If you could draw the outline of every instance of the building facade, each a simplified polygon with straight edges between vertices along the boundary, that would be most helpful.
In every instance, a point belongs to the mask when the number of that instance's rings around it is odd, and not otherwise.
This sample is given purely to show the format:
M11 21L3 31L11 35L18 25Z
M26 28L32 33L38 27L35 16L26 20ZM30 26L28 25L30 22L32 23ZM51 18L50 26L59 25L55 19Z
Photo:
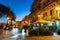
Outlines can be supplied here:
M39 20L43 20L47 21L54 20L60 21L60 0L34 0L34 1L31 6L31 11L30 9L31 13L30 14L22 19L22 23L23 25L27 23L28 24L32 23L30 22L35 22Z
M56 20L54 19L59 20L60 18L60 2L59 4L60 0L34 0L34 1L31 6L31 14L33 14L33 16L31 17L33 17L35 21L42 19L43 20L52 20L52 19Z

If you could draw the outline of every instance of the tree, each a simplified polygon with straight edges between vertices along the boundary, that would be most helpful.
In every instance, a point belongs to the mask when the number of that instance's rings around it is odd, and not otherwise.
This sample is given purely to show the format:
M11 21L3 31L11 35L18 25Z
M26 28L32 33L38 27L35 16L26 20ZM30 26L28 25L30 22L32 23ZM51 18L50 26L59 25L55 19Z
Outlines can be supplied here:
M15 20L15 18L16 18L14 13L11 11L10 12L10 8L5 6L1 4L0 5L0 17L4 16L5 15L7 16L5 17L10 17L12 19L10 20Z
M15 21L16 17L14 13L12 11L8 11L10 12L7 12L6 16L7 14L7 17L10 17L10 19Z
M5 14L6 16L6 11L7 13L10 9L10 8L5 6L1 4L0 5L0 17L4 16Z

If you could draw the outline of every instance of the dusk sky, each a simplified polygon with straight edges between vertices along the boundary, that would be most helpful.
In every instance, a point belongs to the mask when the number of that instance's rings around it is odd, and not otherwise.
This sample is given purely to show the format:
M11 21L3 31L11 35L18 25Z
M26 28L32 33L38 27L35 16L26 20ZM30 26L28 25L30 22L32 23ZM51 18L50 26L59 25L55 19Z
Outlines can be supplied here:
M22 18L30 13L30 8L33 1L34 0L0 0L0 3L11 8L11 10L15 13L16 17L16 20L21 20ZM6 19L7 18L3 17L1 19L0 17L0 22L1 20L5 21Z

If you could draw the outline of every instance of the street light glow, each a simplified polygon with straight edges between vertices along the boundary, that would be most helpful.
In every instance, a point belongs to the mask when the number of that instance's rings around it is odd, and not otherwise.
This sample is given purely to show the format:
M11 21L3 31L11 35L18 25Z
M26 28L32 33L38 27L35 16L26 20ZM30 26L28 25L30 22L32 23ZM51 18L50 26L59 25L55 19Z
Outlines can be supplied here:
M8 16L7 19L10 19Z
M37 16L40 17L40 15Z
M55 10L60 10L60 7L56 7Z
M60 8L56 7L56 11L57 10Z
M25 32L24 31L26 30L22 29L22 35L25 35Z
M17 22L13 21L11 22L14 24Z
M19 32L18 28L13 28L12 31L13 34L18 34L18 30Z

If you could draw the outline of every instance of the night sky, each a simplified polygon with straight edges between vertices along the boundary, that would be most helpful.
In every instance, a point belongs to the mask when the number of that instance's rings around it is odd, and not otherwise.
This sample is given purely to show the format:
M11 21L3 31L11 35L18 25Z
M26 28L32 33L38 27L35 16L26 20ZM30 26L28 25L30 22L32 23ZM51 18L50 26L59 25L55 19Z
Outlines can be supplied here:
M30 13L30 8L33 1L34 0L0 0L0 4L2 4L11 8L11 10L15 13L16 17L16 20L21 20L22 18ZM1 19L0 17L0 22L1 20L5 21L6 19L7 18L3 17Z

